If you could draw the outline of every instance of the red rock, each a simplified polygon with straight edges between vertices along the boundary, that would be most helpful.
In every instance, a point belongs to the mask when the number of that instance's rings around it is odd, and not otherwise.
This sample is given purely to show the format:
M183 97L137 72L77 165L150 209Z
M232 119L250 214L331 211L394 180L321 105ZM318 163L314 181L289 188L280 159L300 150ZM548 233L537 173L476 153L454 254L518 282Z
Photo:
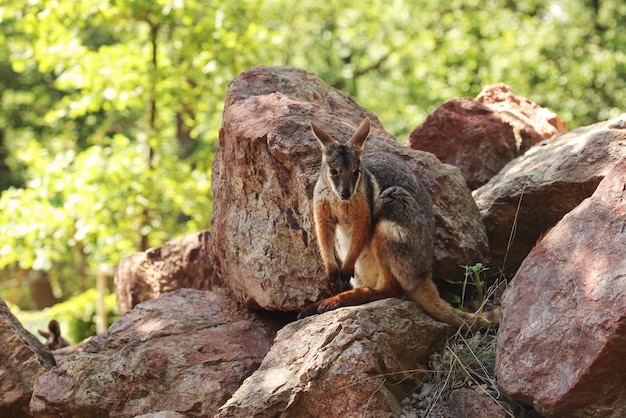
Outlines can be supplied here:
M252 313L241 309L223 289L216 288L212 291L183 289L163 294L159 298L138 305L110 327L109 331L88 341L83 352L66 356L61 364L38 378L29 407L33 415L39 417L109 416L128 417L162 411L176 412L189 417L210 417L237 389L243 380L255 370L271 346L274 330L270 329Z
M397 299L385 299L363 305L339 309L291 323L279 331L272 348L257 371L248 378L228 402L221 408L217 417L271 417L275 416L328 418L345 417L387 417L400 416L400 402L422 377L430 354L443 348L452 328L429 317L414 303Z
M626 157L609 172L592 195L564 217L543 239L524 261L502 299L502 319L498 337L496 371L501 389L515 399L533 405L538 412L549 417L582 416L622 417L626 415L626 239Z
M407 147L432 152L442 161L460 168L471 190L478 188L499 172L506 163L518 156L543 139L552 137L561 132L567 132L566 126L554 113L531 102L527 99L514 94L510 87L502 84L485 87L475 100L467 98L452 99L445 102L418 127L409 136Z
M55 360L50 350L41 343L34 335L27 331L10 311L4 300L0 299L0 417L30 417L28 406L36 379L46 371L55 366Z
M502 267L507 277L512 277L521 263L541 236L567 213L592 194L601 180L615 164L626 156L626 129L616 128L619 121L626 118L626 114L616 119L577 129L536 145L524 154L509 163L493 178L486 184L473 192L474 197L479 208L488 233L493 267ZM517 220L515 235L508 249L508 244L512 228Z
M544 139L553 137L557 134L569 132L566 124L553 112L523 97L516 95L508 85L502 83L486 86L476 98L476 101L484 104L497 113L502 120L513 127L516 139L517 148L522 151Z
M504 407L504 405L500 405L493 399L486 395L478 393L471 389L463 388L451 392L447 400L448 407L454 418L508 418L510 415Z
M213 269L214 258L213 253L214 248L211 231L204 231L170 241L161 246L150 249L144 252L134 253L123 258L117 266L114 280L117 300L118 312L122 315L139 303L154 299L163 293L183 288L189 288L201 290L210 290L215 286L221 284Z

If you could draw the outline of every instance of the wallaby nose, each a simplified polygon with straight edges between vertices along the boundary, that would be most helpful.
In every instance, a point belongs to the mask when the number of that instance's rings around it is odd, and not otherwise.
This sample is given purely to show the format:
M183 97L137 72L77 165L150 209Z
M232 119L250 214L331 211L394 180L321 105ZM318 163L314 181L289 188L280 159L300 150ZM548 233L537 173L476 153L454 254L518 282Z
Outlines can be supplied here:
M350 198L351 194L350 190L348 189L343 189L341 193L341 195L342 199L347 200Z

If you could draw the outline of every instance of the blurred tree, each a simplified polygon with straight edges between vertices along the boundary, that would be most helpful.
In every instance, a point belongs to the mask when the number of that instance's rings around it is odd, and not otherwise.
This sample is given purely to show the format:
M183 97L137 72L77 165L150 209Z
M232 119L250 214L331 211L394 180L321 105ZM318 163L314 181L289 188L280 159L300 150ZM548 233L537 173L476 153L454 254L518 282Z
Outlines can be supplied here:
M35 0L27 2L0 1L0 191L0 249L0 280L15 285L24 284L24 268L45 272L57 297L64 298L86 288L85 275L101 262L116 263L122 255L159 244L172 237L209 227L211 204L209 177L228 82L244 69L256 65L292 65L311 70L373 111L400 141L444 100L461 96L475 96L487 83L506 82L518 93L557 112L571 128L614 117L624 111L626 87L626 4L620 0L564 0L515 2L508 0L452 0L444 3L433 0L343 0L312 2L289 0L235 0L228 2L165 0Z

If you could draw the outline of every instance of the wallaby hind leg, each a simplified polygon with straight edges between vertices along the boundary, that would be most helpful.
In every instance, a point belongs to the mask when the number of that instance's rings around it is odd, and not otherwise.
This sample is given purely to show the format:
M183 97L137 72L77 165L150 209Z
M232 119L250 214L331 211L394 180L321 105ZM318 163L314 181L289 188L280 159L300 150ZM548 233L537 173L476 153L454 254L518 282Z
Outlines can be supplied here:
M401 287L391 288L375 289L367 287L362 287L349 290L338 294L329 298L311 304L304 308L298 315L298 319L313 315L330 311L341 307L354 306L377 300L393 297L399 297L403 294Z
M376 227L372 240L372 251L377 261L380 265L379 269L387 275L402 288L405 294L412 300L419 303L426 312L437 320L457 326L462 324L461 318L451 306L441 299L437 290L430 278L430 271L429 256L423 253L429 253L417 245L420 240L416 240L416 236L407 234L406 229L397 223L389 220L380 220Z

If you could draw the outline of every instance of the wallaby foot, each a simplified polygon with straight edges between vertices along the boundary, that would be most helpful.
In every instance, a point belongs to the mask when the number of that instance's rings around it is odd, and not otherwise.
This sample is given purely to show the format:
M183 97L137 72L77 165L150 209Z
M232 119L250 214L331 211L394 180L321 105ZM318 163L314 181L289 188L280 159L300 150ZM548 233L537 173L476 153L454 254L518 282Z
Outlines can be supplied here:
M350 306L354 306L377 300L393 297L400 297L402 293L398 288L386 289L375 289L364 287L349 290L338 294L332 297L316 302L305 307L298 315L298 320L305 317L330 311L341 307Z

